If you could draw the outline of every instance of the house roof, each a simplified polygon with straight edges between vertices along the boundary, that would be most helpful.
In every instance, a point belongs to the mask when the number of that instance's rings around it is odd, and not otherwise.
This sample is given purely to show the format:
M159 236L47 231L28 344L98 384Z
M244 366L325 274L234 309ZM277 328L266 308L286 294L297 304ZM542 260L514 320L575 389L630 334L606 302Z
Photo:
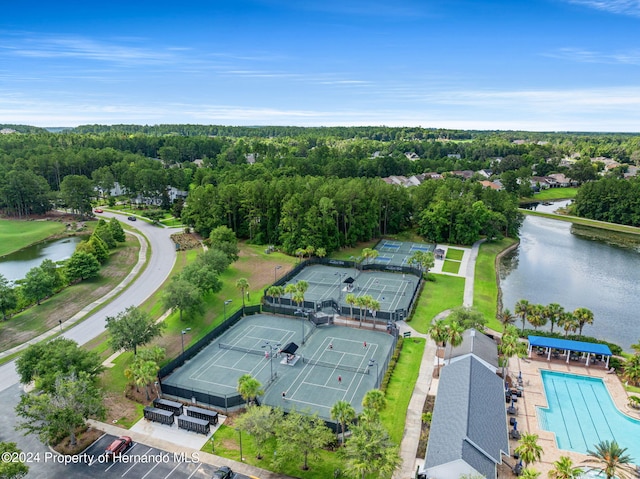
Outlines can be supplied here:
M463 340L460 345L451 349L444 358L454 361L458 358L471 354L487 364L497 369L499 365L498 360L497 346L493 339L474 329L468 329L463 334Z
M428 474L428 470L454 461L463 460L486 478L496 478L496 465L501 462L501 454L509 454L509 446L506 423L506 410L504 400L504 381L473 356L468 356L462 360L449 364L442 369L433 414L424 466Z

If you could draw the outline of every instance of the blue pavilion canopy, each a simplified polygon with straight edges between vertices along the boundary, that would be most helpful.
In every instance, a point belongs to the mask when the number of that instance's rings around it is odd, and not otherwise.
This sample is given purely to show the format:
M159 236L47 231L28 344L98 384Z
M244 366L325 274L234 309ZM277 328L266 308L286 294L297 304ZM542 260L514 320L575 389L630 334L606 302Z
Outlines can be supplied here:
M568 350L578 352L597 354L605 356L613 356L609 346L602 344L555 338L535 336L528 336L529 343L531 347L536 347L553 348L563 350Z

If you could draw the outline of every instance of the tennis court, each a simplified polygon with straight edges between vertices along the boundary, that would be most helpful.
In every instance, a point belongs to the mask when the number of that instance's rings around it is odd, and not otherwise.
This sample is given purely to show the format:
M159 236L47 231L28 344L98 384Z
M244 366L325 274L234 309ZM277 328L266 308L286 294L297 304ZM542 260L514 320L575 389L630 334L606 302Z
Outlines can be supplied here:
M348 400L357 411L361 410L361 402L365 392L378 386L392 353L395 342L393 336L381 331L362 330L332 325L317 327L306 320L260 314L245 317L181 367L177 369L162 381L163 392L168 385L184 390L183 399L191 400L191 391L197 391L220 397L237 396L238 378L244 374L251 374L267 389L261 403L289 410L295 408L299 410L307 409L330 421L330 409L338 399ZM292 356L278 352L292 341L298 348Z
M409 258L417 251L428 252L434 252L436 245L432 244L411 242L403 242L387 240L382 240L376 245L375 249L378 251L379 255L373 262L378 264L404 266L410 266L408 262Z
M320 265L313 265L305 268L289 282L294 284L301 280L305 281L310 285L304 295L306 301L313 302L318 304L327 299L333 299L342 307L351 307L346 301L347 294L352 294L356 296L370 295L380 303L380 311L394 311L400 309L409 309L413 293L420 279L413 275L372 270L361 271L351 268L350 269Z

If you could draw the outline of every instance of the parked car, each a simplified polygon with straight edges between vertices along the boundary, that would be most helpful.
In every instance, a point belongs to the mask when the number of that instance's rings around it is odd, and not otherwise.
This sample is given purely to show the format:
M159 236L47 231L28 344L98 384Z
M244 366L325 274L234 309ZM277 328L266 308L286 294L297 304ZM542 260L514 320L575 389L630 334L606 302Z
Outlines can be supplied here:
M97 208L93 211L96 213L103 213L103 210L99 208Z
M123 454L125 452L131 447L133 443L131 437L127 436L121 436L116 439L106 448L105 453L107 459L110 459L117 455Z
M231 479L235 477L236 475L230 468L226 466L223 466L213 473L213 479Z
M130 221L136 221L136 217L134 216L129 216L127 219Z

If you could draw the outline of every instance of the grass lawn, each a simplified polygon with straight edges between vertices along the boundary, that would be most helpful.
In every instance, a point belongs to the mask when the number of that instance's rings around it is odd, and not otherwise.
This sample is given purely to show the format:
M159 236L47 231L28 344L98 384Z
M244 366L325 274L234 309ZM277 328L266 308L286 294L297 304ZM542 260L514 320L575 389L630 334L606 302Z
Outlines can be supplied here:
M445 272L449 273L458 274L460 267L461 263L459 261L455 261L445 260L443 266L442 271Z
M436 280L424 282L424 288L418 300L417 306L409 324L417 331L425 334L433 318L438 314L443 311L461 306L463 303L465 279L461 277L434 274L430 273L428 277Z
M499 241L486 242L481 244L475 268L474 291L474 296L473 307L482 313L488 320L487 327L497 331L501 330L502 326L496 317L497 311L498 286L496 276L496 255L517 241L510 238L505 238Z
M403 342L403 348L386 391L387 407L381 414L382 421L394 442L399 445L404 433L406 414L414 387L420 370L420 366L426 343L424 338L405 338Z
M527 203L535 201L543 201L552 200L569 199L573 198L577 195L578 188L574 187L568 187L564 188L551 188L543 190L536 194L532 197L521 198L521 203Z
M446 259L461 261L463 257L464 254L464 250L457 249L453 248L448 248L446 254Z
M65 223L54 221L36 221L14 220L0 219L0 256L3 256L31 245L42 241L52 236L60 234L64 232L66 228Z
M5 350L29 340L48 330L58 326L60 320L65 321L80 311L85 307L106 294L113 289L126 277L137 262L140 245L136 237L127 236L127 242L113 250L108 263L102 266L99 277L84 281L64 289L60 292L42 303L16 315L8 321L0 324L0 350Z
M636 234L636 235L640 234L640 228L636 227L595 220L574 216L540 212L523 209L518 210L525 215L540 216L556 220L570 222L576 224L613 231L618 232Z

